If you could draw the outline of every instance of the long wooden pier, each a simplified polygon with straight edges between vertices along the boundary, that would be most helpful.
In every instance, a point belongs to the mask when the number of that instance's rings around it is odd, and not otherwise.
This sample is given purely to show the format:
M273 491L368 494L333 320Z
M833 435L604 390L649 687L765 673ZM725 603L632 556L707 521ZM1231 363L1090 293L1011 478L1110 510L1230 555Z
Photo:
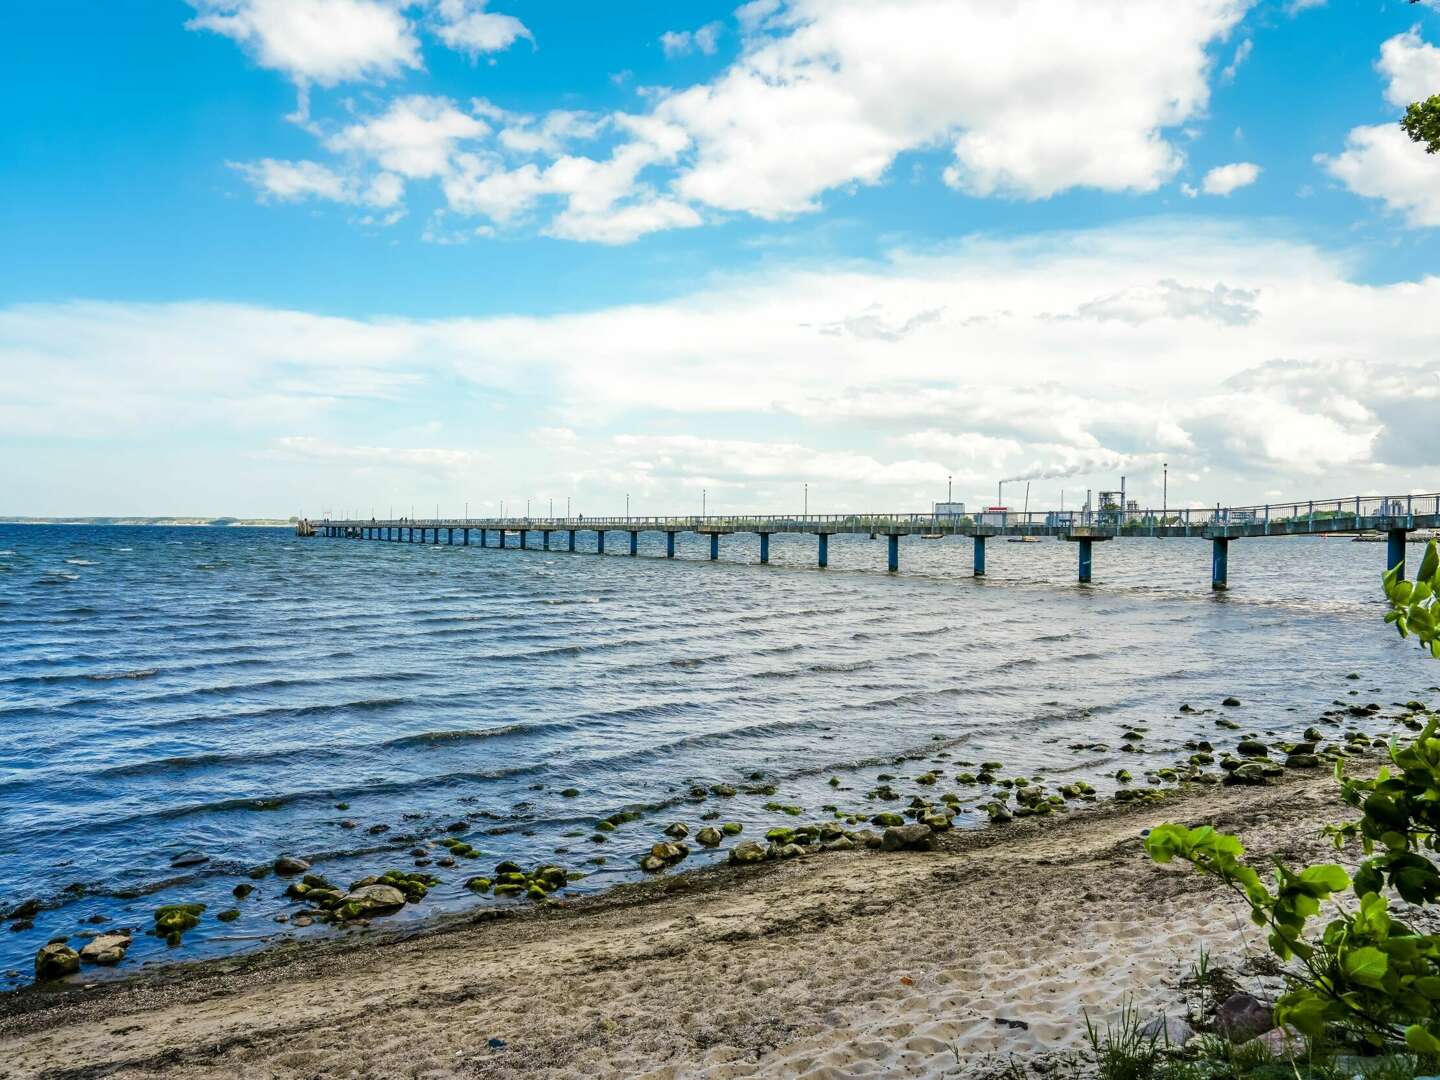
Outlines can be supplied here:
M498 534L498 547L505 547L507 534L519 533L519 548L529 549L530 534L541 534L541 550L553 550L551 536L565 536L564 550L575 552L578 532L595 533L597 554L605 554L608 533L628 534L628 555L637 555L641 533L664 533L666 558L674 558L677 534L692 533L709 538L709 559L719 560L721 537L750 532L759 537L759 562L769 563L770 536L786 532L816 535L818 567L828 566L828 540L832 535L853 534L887 537L887 570L899 571L899 538L909 535L971 537L975 576L985 575L986 540L993 537L1053 537L1077 544L1079 582L1092 581L1094 543L1131 538L1204 538L1212 542L1212 589L1227 589L1230 542L1237 539L1303 535L1378 533L1387 537L1385 570L1404 565L1407 537L1416 530L1440 530L1440 493L1402 496L1364 496L1256 506L1146 510L1109 506L1087 511L988 511L974 515L924 513L815 515L727 515L640 517L516 517L301 521L296 534L380 541L435 544L470 545L474 533L480 546L490 548L490 533Z

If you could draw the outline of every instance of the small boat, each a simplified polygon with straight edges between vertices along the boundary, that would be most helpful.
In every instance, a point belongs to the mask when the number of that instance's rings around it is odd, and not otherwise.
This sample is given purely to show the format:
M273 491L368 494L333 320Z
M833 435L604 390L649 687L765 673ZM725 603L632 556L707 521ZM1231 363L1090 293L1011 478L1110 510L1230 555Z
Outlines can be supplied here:
M926 540L938 540L943 539L945 534L939 533L931 533L927 534L921 534L919 539Z
M1040 538L1031 536L1015 536L1007 538L1007 542L1014 543L1040 543Z

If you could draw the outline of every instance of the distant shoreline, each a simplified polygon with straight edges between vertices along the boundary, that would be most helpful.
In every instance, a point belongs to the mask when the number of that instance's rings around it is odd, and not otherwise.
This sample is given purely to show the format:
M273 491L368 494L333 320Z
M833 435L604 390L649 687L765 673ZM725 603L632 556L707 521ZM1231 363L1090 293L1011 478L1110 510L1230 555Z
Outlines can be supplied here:
M241 519L222 517L101 517L79 518L44 518L16 517L0 518L0 525L114 526L131 527L144 526L197 527L242 527L263 528L267 527L284 528L294 526L299 519Z

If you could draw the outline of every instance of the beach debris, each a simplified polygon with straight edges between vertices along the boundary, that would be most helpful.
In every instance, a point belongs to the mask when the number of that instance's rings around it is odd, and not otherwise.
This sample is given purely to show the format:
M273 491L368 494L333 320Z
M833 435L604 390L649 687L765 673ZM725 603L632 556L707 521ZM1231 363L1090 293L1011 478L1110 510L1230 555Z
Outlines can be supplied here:
M1234 1043L1243 1043L1275 1028L1272 1007L1254 996L1243 992L1237 992L1228 997L1220 1006L1215 1015L1214 1024L1216 1030Z
M905 850L932 850L934 845L933 831L929 825L916 824L887 827L882 836L882 850L890 852Z
M131 943L130 934L106 934L97 936L83 946L78 954L80 960L86 963L110 966L117 964L122 960Z
M302 859L290 856L278 857L273 865L274 872L279 875L286 876L293 876L307 873L311 868L310 863Z
M736 864L748 864L762 862L766 857L766 849L760 842L752 840L742 842L730 850L729 862Z
M51 942L40 948L36 955L34 968L36 983L53 981L78 972L80 960L79 954L62 942Z

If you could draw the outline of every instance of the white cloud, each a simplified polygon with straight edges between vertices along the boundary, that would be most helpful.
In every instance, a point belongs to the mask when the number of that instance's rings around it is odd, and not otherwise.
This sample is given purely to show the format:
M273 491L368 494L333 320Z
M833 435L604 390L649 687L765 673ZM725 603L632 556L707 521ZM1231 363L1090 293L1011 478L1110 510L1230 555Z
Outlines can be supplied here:
M1424 147L1411 141L1397 124L1355 127L1348 133L1344 150L1336 156L1317 155L1315 160L1356 195L1383 200L1389 210L1403 214L1410 225L1420 227L1440 227L1440 184L1437 180L1435 157L1425 154Z
M1221 82L1229 82L1234 80L1238 72L1239 67L1248 59L1253 50L1253 39L1245 38L1236 49L1231 61L1221 72Z
M377 131L383 119L348 127L328 141L336 151L362 149L402 176L440 178L452 210L491 215L496 224L529 219L548 195L563 201L539 227L553 234L616 244L661 229L693 226L719 210L775 219L818 209L826 192L882 182L900 154L947 147L952 160L943 175L947 185L971 195L1041 199L1075 187L1148 193L1172 178L1184 159L1168 134L1205 113L1213 64L1208 51L1226 39L1253 0L1024 0L1010 5L974 0L768 0L743 6L735 15L744 38L738 57L713 80L683 89L652 88L648 113L601 116L556 109L538 121L477 102L463 123L493 122L500 136L451 161L452 141L475 137L466 130L402 134ZM355 65L287 60L292 73L377 74L420 60L404 50ZM448 28L502 18L474 0L435 0L435 17ZM667 53L717 51L720 23L664 35ZM604 131L618 136L605 158L577 155L572 146ZM402 9L384 8L394 33L409 41ZM299 0L299 6L332 3L378 9L378 0ZM267 11L280 0L245 0L247 12ZM385 117L403 111L413 97L394 103ZM1244 42L1233 55L1232 67L1244 59Z
M1226 196L1239 189L1255 183L1262 171L1261 166L1248 162L1238 162L1212 168L1204 176L1200 186L1202 192L1209 195Z
M1381 54L1375 68L1388 79L1385 97L1389 103L1403 109L1412 102L1425 99L1440 92L1440 49L1422 40L1417 27L1388 39L1381 45Z
M1286 7L1286 13L1293 17L1307 10L1324 6L1328 0L1290 0Z
M199 12L187 25L192 29L210 30L240 42L261 66L284 73L297 82L330 86L343 81L384 79L421 65L419 42L407 20L395 4L377 0L187 0Z
M1397 123L1352 128L1347 135L1345 149L1337 155L1317 154L1314 160L1355 194L1382 200L1389 210L1404 215L1410 225L1418 227L1440 227L1440 183L1436 180L1435 159L1407 137ZM1384 41L1376 68L1388 79L1385 96L1388 103L1400 107L1440 90L1440 49L1422 41L1416 28Z
M491 130L484 121L461 111L449 99L411 95L394 100L383 114L348 126L327 140L326 147L338 153L356 153L373 159L383 168L411 179L431 178L445 175L449 170L451 156L458 142L483 138Z
M723 24L719 22L711 22L694 31L667 31L661 35L660 40L664 54L668 57L682 56L697 51L705 55L713 55L717 50L719 37L723 31Z
M486 11L488 0L438 0L436 7L436 35L453 50L468 53L473 59L480 54L504 51L522 37L534 42L533 36L523 22L514 16Z
M397 176L387 173L377 174L367 185L353 176L339 173L323 165L309 161L283 161L269 158L249 163L229 163L255 187L262 200L289 202L318 198L342 203L387 208L394 206L404 194L403 181Z
M782 267L706 286L676 299L540 317L352 319L229 304L52 304L0 308L0 428L18 436L111 440L163 426L179 446L219 436L261 449L300 433L323 441L316 456L359 468L408 445L497 455L521 492L582 474L591 493L642 480L661 510L686 505L693 482L715 475L753 506L794 478L823 476L835 509L882 505L925 506L949 472L962 478L957 495L987 497L999 476L1078 477L1093 486L1124 467L1137 491L1158 457L1196 477L1186 498L1247 501L1274 487L1305 497L1372 488L1378 475L1400 490L1433 482L1440 446L1428 435L1440 396L1433 343L1440 338L1440 277L1378 286L1351 282L1343 261L1306 245L1228 227L1148 219L1141 225L1004 242L975 238L944 251L898 252L878 262ZM568 428L571 439L544 438L522 456L510 453L505 434L473 419L486 402L502 403L528 427ZM463 413L464 424L404 441L374 433L375 401L426 420ZM322 487L301 446L286 474ZM429 448L406 466L419 473L444 454Z

